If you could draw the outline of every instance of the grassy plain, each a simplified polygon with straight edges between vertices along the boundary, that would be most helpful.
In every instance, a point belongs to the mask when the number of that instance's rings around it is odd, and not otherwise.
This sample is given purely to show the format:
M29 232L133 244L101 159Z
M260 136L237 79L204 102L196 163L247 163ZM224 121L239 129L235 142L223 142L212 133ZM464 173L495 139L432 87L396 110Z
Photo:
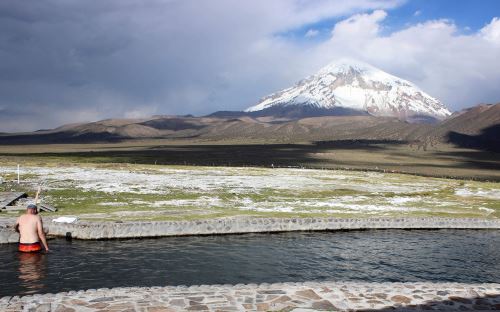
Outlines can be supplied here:
M286 144L255 140L242 142L243 141L161 140L136 140L114 143L22 145L0 145L1 161L37 163L43 164L53 162L84 164L89 163L113 164L117 163L171 165L226 166L301 167L309 168L346 169L408 173L425 176L500 181L500 154L488 151L460 148L444 144L428 147L425 151L414 146L392 142L360 141L340 141Z
M351 146L347 143L295 144L264 145L258 142L242 145L200 142L196 144L162 144L158 140L109 144L0 147L0 176L7 182L0 185L0 191L20 190L33 194L36 185L43 184L43 199L60 210L52 216L75 215L87 220L183 220L245 215L276 217L372 217L431 216L500 218L500 190L498 165L497 155L482 151L460 150L445 146L433 150L419 151L408 146L385 144L368 144ZM21 164L21 184L15 184L17 164ZM298 169L303 167L316 168L312 170ZM391 171L412 173L408 174L391 173Z

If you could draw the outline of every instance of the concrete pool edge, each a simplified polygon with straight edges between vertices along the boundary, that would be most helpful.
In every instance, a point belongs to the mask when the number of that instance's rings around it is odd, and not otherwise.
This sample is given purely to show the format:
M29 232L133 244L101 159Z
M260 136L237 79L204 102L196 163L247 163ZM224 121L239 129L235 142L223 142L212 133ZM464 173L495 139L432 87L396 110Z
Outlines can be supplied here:
M107 221L97 222L79 221L73 224L51 222L50 220L44 220L48 235L62 237L91 240L125 238L139 238L196 235L211 235L230 234L308 231L362 230L371 229L492 229L496 230L500 229L500 219L452 218L425 217L419 218L365 218L353 219L331 218L263 218L241 217L229 217L216 219L185 221L137 221L115 222ZM14 219L2 219L0 223L0 243L14 243L18 241L18 236L13 227Z
M80 311L116 310L151 311L187 311L191 310L216 311L275 311L282 310L291 311L303 309L326 310L350 310L371 309L385 311L385 309L416 310L428 309L449 310L500 310L500 283L457 283L423 282L401 283L347 282L315 282L258 284L174 286L158 287L119 287L63 292L55 294L37 294L20 297L16 296L0 298L0 305L3 311Z

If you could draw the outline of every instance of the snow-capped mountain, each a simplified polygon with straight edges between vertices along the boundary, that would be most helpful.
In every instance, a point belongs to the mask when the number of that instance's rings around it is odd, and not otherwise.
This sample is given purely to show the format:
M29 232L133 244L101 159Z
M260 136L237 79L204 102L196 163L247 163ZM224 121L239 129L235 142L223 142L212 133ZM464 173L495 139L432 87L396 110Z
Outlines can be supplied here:
M441 102L427 94L409 81L396 77L368 64L358 61L347 59L342 59L326 66L313 75L299 82L294 86L272 94L261 99L257 105L248 108L244 112L257 112L269 110L281 110L303 108L327 111L343 110L354 111L375 116L389 116L410 121L425 118L441 120L447 118L451 113Z

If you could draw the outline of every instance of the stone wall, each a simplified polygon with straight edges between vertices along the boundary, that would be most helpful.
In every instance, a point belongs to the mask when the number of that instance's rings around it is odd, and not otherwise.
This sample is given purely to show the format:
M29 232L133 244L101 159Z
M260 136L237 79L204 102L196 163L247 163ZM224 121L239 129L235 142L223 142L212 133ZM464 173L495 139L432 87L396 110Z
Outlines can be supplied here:
M270 232L306 231L345 230L380 229L500 229L500 219L435 218L377 218L355 219L325 218L265 218L231 217L206 220L188 221L160 221L150 222L146 221L128 222L89 222L79 221L74 224L55 223L44 219L46 229L49 235L56 236L70 236L77 239L104 239L195 235L231 234L244 233ZM13 228L14 219L2 219L0 223L0 243L18 242L18 237Z

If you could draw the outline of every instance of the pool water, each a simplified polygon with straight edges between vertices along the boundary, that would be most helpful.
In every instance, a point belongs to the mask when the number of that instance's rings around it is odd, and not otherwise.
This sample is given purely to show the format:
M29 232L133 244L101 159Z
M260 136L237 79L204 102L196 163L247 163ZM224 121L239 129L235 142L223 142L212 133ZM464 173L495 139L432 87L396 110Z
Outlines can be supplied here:
M372 230L368 231L324 232L299 232L276 234L258 234L178 237L97 241L54 239L49 241L51 252L47 254L24 254L17 252L15 244L2 245L0 249L0 297L8 295L20 295L106 287L186 285L240 283L320 281L326 280L339 281L406 282L421 281L470 282L500 282L500 231L472 230Z

